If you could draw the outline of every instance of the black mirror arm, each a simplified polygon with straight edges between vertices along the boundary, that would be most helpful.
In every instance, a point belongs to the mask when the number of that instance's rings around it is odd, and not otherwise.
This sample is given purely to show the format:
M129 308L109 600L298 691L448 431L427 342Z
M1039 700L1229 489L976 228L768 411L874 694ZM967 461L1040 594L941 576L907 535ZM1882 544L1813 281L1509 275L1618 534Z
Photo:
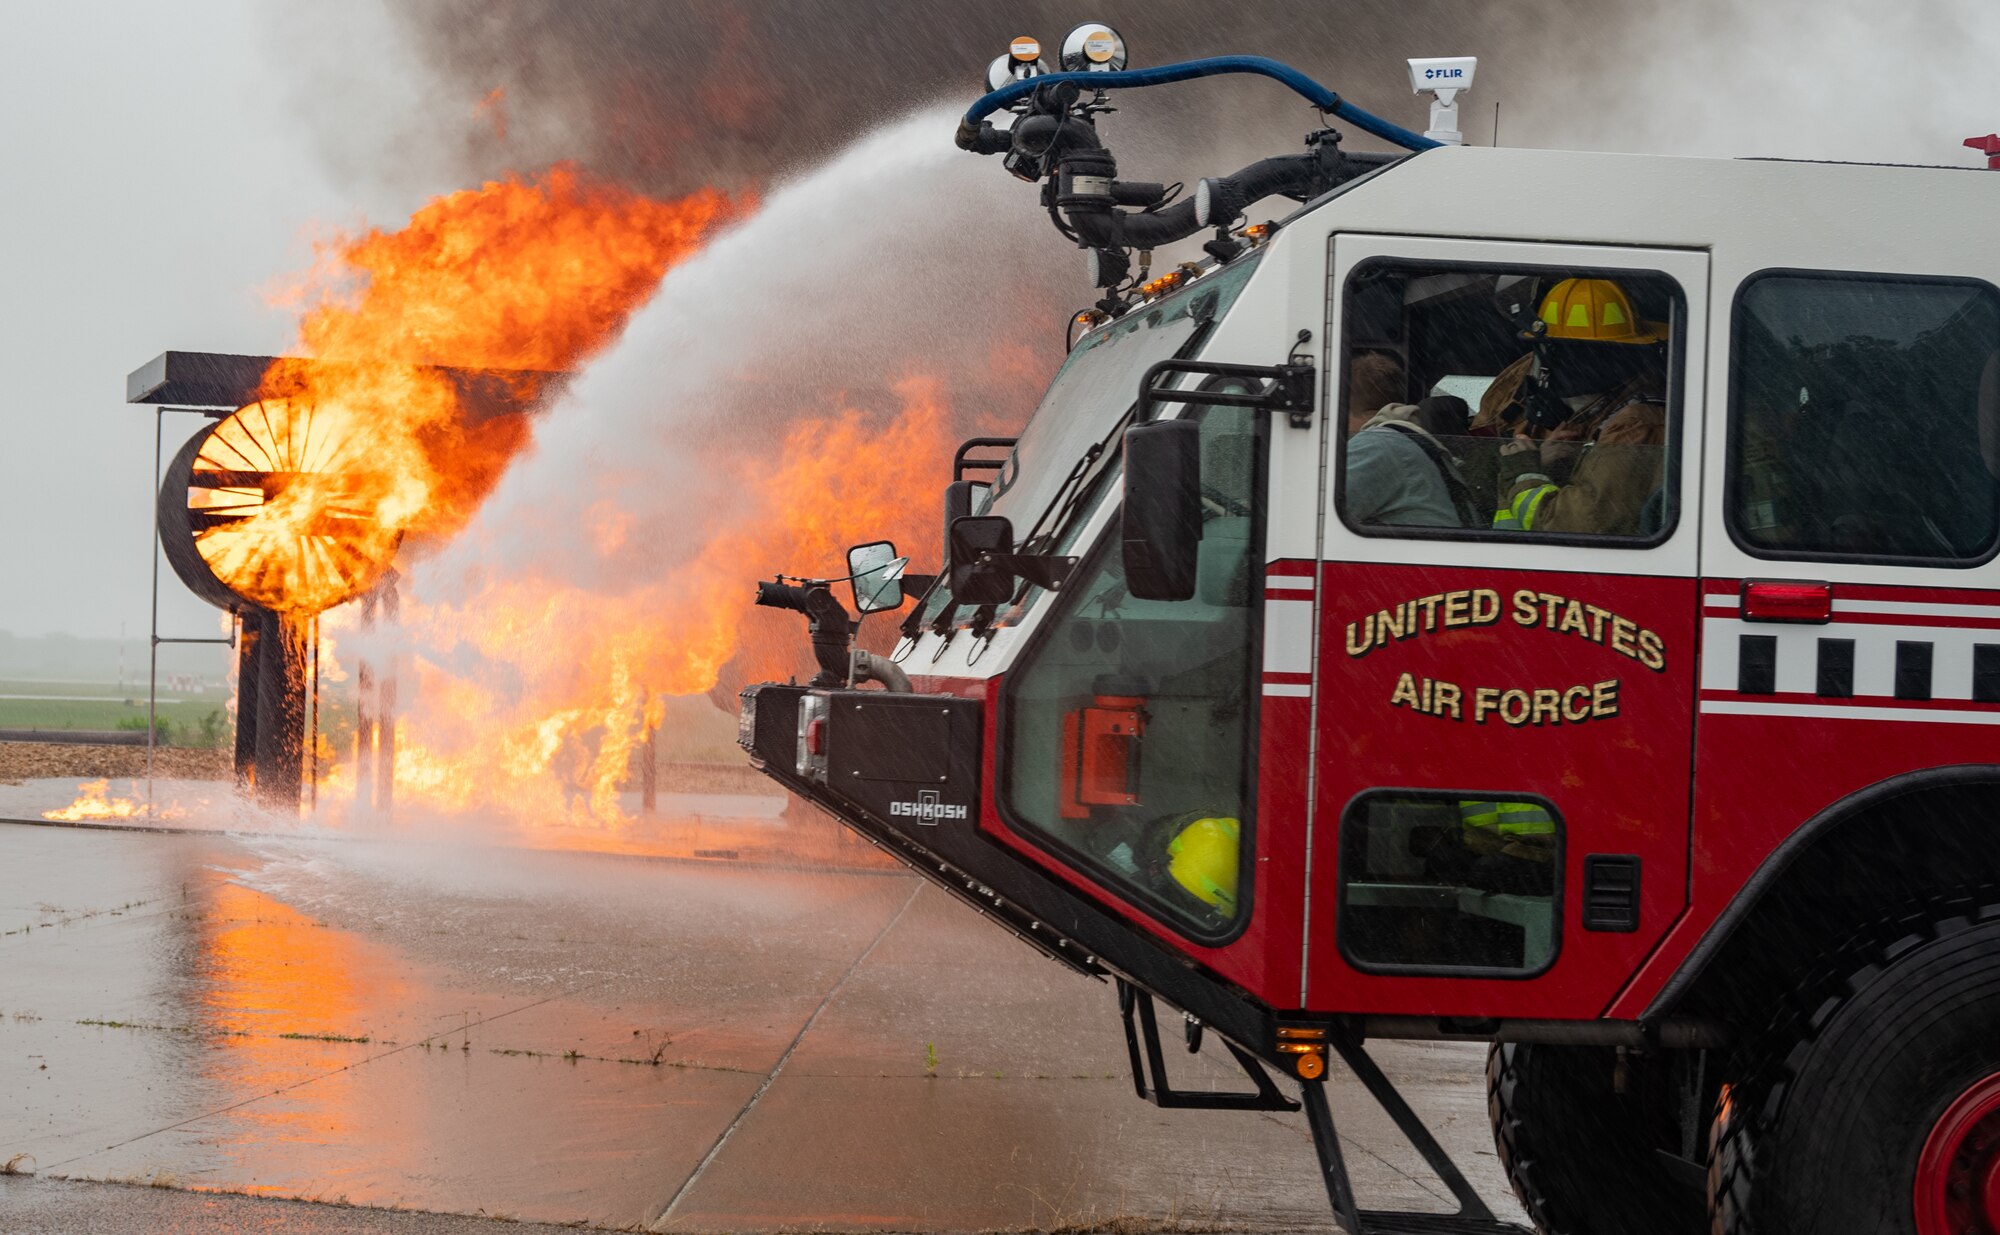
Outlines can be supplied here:
M1059 591L1079 559L1069 556L1026 554L1004 554L984 553L980 558L981 562L1051 591Z
M1296 353L1283 365L1261 366L1190 360L1169 359L1150 366L1143 378L1135 419L1141 424L1151 420L1155 404L1172 403L1254 408L1284 413L1294 428L1310 428L1314 409L1314 367L1309 358ZM1245 392L1162 388L1159 381L1182 375L1233 377L1264 383L1260 389Z

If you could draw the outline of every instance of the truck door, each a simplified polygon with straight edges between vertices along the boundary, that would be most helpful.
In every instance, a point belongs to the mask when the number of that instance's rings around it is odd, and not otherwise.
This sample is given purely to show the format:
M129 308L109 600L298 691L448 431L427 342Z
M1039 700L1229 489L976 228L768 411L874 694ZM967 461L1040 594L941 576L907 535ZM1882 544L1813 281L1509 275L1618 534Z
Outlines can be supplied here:
M1601 1015L1685 906L1696 654L1698 483L1708 257L1698 252L1347 234L1330 240L1329 377L1340 393L1326 434L1328 488L1320 549L1304 1004L1314 1010L1457 1017L1593 1017Z

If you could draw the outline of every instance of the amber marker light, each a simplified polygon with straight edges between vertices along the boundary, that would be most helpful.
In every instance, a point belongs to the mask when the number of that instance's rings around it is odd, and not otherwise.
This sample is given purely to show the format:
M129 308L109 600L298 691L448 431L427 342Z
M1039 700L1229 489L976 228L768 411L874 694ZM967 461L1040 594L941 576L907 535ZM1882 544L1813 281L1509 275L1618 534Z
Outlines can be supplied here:
M1326 1068L1327 1031L1323 1026L1300 1025L1280 1025L1275 1029L1276 1052L1292 1057L1292 1069L1302 1080L1316 1080L1323 1076Z

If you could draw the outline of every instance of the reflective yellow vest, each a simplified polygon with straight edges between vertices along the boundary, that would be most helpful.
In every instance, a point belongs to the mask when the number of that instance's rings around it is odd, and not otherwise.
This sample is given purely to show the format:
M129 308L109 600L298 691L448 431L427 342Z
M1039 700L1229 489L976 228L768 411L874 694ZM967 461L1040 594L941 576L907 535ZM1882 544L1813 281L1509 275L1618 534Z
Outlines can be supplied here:
M1487 830L1496 835L1509 838L1554 836L1556 830L1555 821L1546 808L1535 803L1514 801L1505 802L1463 800L1458 802L1463 826L1469 829Z
M1510 505L1495 512L1492 525L1495 530L1532 531L1541 505L1548 496L1558 491L1558 487L1552 484L1544 484L1524 491L1515 498Z

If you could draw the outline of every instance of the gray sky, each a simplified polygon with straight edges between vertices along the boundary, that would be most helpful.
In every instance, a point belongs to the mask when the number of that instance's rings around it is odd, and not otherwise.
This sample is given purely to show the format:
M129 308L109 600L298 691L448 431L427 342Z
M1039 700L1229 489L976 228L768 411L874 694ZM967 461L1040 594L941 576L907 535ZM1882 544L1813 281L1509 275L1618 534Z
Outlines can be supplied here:
M123 402L125 375L165 349L263 352L286 347L294 320L265 306L263 292L309 257L302 231L311 220L340 224L406 213L416 203L375 188L372 199L329 183L300 125L275 32L255 0L215 0L167 5L78 0L39 4L9 1L0 71L0 273L0 608L0 631L104 636L147 629L153 416ZM190 596L168 572L161 585L163 633L212 635L216 612ZM201 422L188 415L167 417L168 454Z
M586 28L504 24L536 6L400 0L391 17L379 0L190 0L177 4L8 0L0 62L0 415L0 631L106 636L145 631L149 588L152 414L123 404L124 375L163 350L276 351L289 343L293 320L265 305L263 292L306 263L308 225L398 224L430 195L462 186L497 153L466 145L482 126L462 98L492 75L534 64L561 68L522 79L523 107L542 97L555 117L562 92L614 62L623 7L580 0L553 8L588 10ZM1435 0L1357 3L1319 12L1326 47L1369 58L1358 84L1333 72L1333 84L1400 119L1421 123L1422 106L1392 91L1402 55L1491 53L1469 105L1467 133L1483 140L1494 97L1506 97L1508 142L1650 151L1972 163L1959 138L2000 128L2000 80L1988 63L2000 38L2000 7L1991 0L1914 0L1896 7L1850 0L1689 0L1668 6ZM1207 28L1200 4L1121 10L1139 64L1147 61L1148 23ZM217 619L169 575L161 583L165 633L211 634ZM1414 9L1406 47L1385 34L1358 53L1339 27L1358 10L1397 28ZM1264 44L1253 22L1201 49L1294 56L1294 47ZM1519 14L1503 48L1445 46L1480 23L1496 41L1495 14ZM599 118L582 110L571 128L516 115L525 133L577 135ZM1295 49L1308 71L1342 68L1325 48ZM485 44L460 33L479 10L496 17ZM169 453L197 423L169 418ZM1280 4L1265 15L1273 31L1299 10ZM1048 19L1084 8L1047 0Z

